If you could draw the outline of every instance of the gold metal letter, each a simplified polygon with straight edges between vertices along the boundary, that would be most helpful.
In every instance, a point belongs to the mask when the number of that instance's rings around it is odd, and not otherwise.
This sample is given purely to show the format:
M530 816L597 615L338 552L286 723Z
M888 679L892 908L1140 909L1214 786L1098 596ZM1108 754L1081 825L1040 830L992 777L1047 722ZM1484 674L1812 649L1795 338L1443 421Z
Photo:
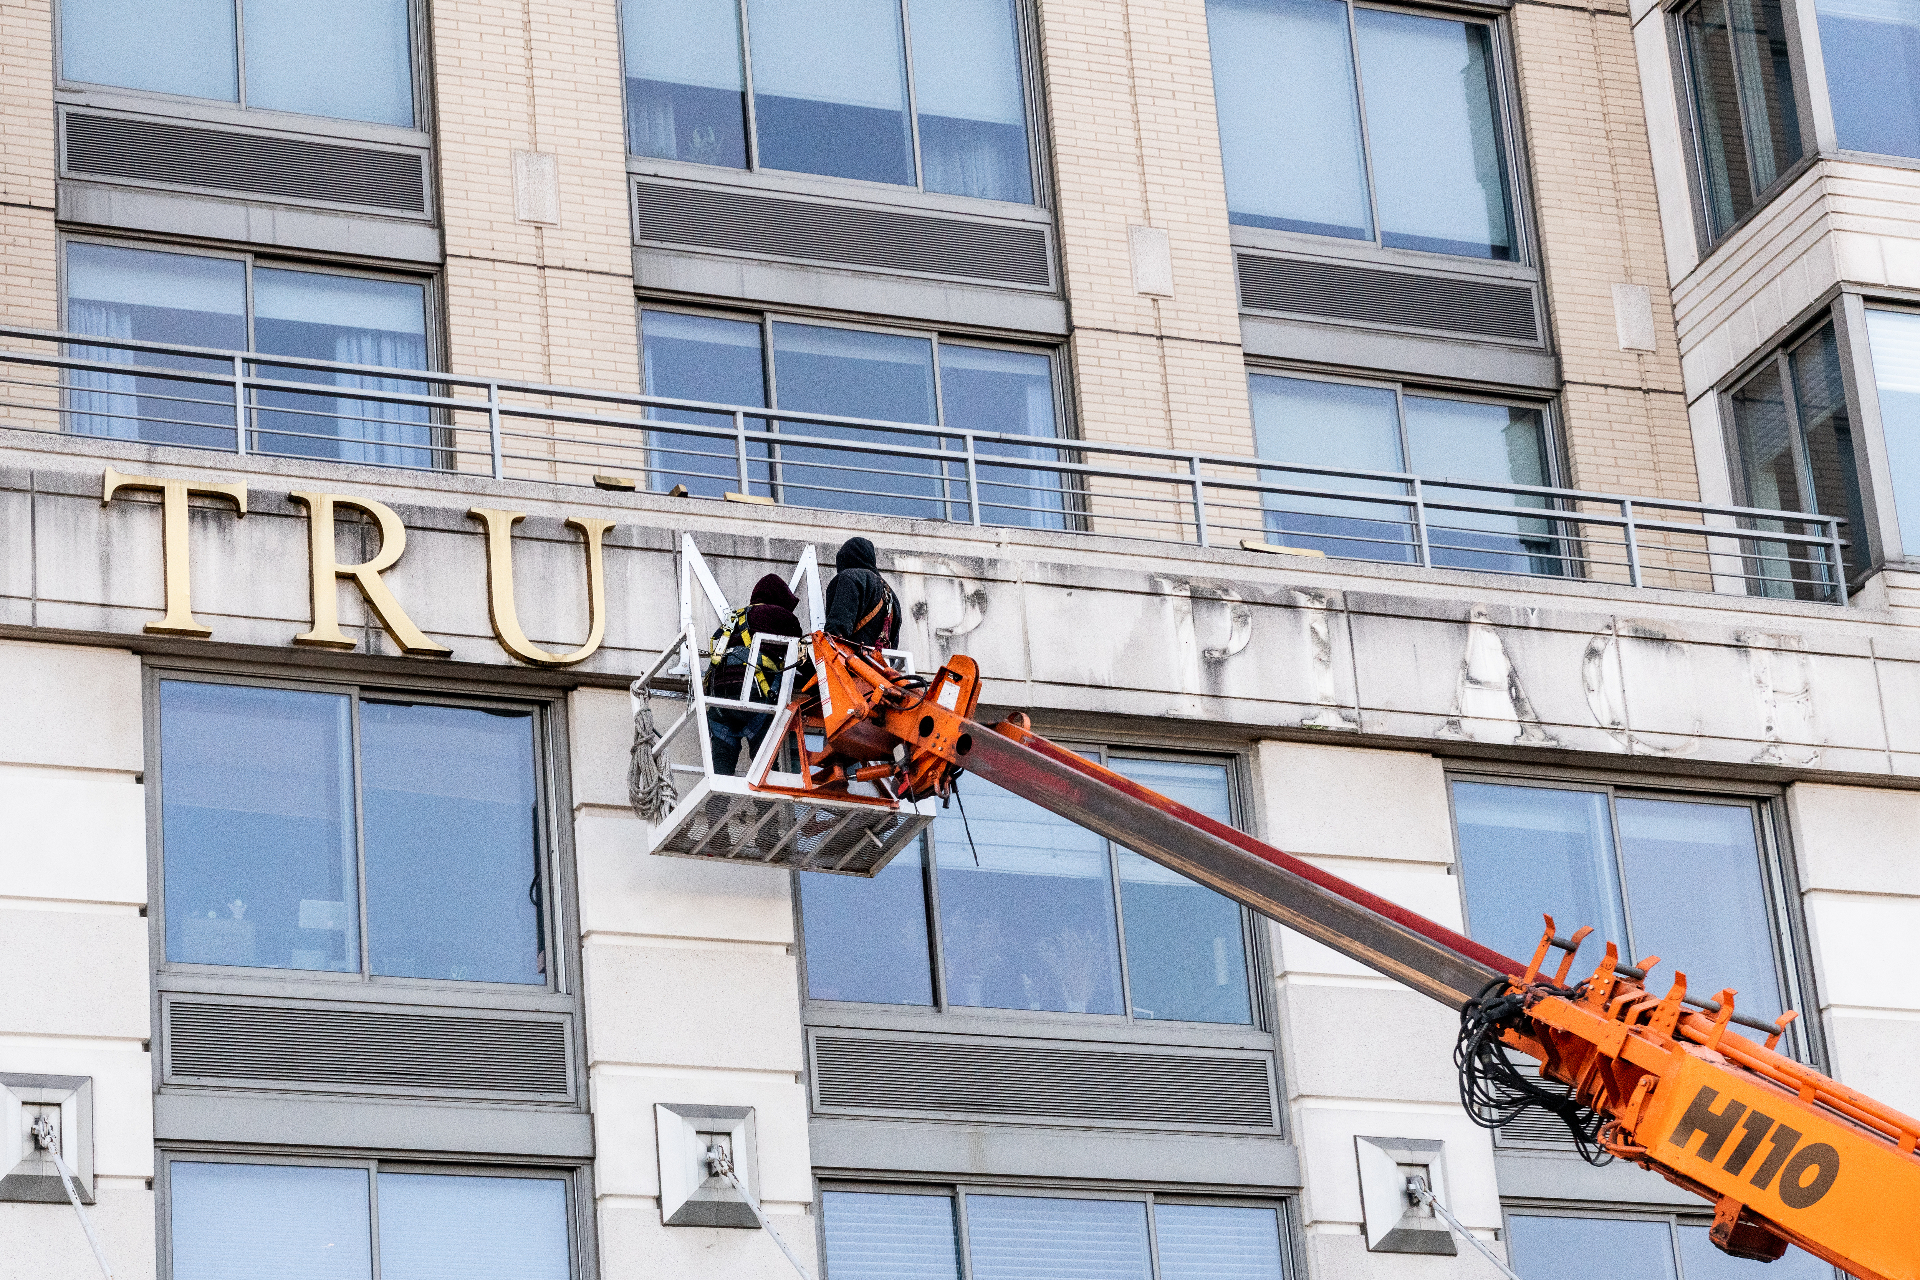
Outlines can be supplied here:
M103 475L102 505L110 504L120 489L155 491L162 493L165 614L161 620L146 623L143 629L149 633L206 638L212 629L199 623L192 614L188 533L189 494L226 497L236 505L238 518L247 514L247 492L243 484L198 483L184 480L122 475L109 467Z
M312 630L294 637L294 644L348 650L357 647L338 627L337 578L352 578L390 637L410 656L444 656L453 651L434 642L415 626L379 575L398 561L406 546L405 528L395 512L378 501L333 494L294 492L289 497L309 507L310 556L312 583ZM360 564L342 565L335 558L334 510L336 506L358 510L373 518L381 532L381 549L373 558Z
M518 620L514 586L511 539L513 525L525 518L524 513L473 507L468 514L486 524L488 548L488 601L494 629L503 647L514 656L529 663L545 666L569 666L589 658L602 643L605 627L605 589L602 539L614 521L570 516L564 524L581 531L585 539L589 604L589 636L580 647L567 654L552 654L531 643Z

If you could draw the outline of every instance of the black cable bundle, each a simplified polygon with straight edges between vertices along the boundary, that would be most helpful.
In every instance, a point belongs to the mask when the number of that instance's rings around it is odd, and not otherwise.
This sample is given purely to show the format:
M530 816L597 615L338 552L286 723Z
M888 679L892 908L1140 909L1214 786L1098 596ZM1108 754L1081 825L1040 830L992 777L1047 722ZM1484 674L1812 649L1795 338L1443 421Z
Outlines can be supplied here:
M1611 1163L1614 1157L1598 1149L1597 1136L1605 1119L1550 1082L1527 1076L1507 1055L1506 1047L1499 1037L1501 1029L1518 1021L1524 1014L1524 998L1508 989L1506 979L1497 979L1461 1008L1461 1028L1454 1053L1462 1106L1477 1125L1499 1130L1533 1107L1557 1116L1566 1126L1582 1158L1596 1167Z

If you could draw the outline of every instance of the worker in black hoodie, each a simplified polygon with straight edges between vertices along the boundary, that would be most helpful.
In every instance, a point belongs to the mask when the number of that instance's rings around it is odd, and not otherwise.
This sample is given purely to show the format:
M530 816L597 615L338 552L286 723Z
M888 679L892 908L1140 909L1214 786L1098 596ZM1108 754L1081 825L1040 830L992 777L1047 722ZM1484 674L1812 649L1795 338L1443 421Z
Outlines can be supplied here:
M734 699L744 696L748 701L772 703L777 696L784 666L799 659L799 646L777 643L772 637L801 637L801 626L794 611L798 598L779 575L769 573L756 582L747 608L736 610L712 639L711 656L705 678L707 696ZM724 776L733 776L743 745L750 761L758 752L771 723L772 716L726 707L709 711L709 735L715 773ZM756 667L749 675L746 664L755 634L765 637Z
M878 571L874 545L865 537L853 537L840 546L836 559L836 575L827 587L825 631L831 635L868 647L893 648L897 646L901 612L897 596Z

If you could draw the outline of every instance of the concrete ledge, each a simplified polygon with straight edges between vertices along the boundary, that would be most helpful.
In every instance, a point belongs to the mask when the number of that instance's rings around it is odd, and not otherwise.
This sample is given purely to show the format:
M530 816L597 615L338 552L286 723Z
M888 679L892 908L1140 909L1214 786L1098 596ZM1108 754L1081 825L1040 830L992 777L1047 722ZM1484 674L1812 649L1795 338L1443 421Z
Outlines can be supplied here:
M56 214L61 222L237 243L309 250L410 263L437 264L444 259L440 231L426 222L321 209L274 205L193 193L63 179L57 183Z
M1496 1149L1495 1161L1498 1190L1503 1201L1585 1201L1612 1207L1639 1205L1672 1206L1710 1211L1712 1205L1678 1188L1656 1174L1622 1162L1596 1169L1574 1154L1535 1153L1523 1154Z
M879 1172L967 1177L1034 1177L1215 1186L1283 1191L1301 1186L1300 1162L1295 1147L1284 1139L1226 1134L1174 1134L967 1123L943 1123L815 1116L808 1127L814 1165L818 1171Z
M586 1161L593 1156L591 1117L583 1112L513 1108L498 1105L396 1102L329 1097L208 1092L163 1092L154 1099L155 1140L160 1143L269 1144L279 1146L370 1149L424 1153L477 1154Z
M1355 368L1551 392L1561 387L1559 360L1543 350L1395 333L1336 324L1242 315L1242 343L1247 355L1350 368Z

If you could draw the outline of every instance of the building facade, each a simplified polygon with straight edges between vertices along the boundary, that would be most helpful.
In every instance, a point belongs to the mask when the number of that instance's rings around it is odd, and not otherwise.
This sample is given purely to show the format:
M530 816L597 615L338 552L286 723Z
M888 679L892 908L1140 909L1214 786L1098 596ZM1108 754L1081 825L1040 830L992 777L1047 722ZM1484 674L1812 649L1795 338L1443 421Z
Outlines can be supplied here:
M3 0L0 4L0 790L8 819L0 840L0 1276L60 1280L98 1271L86 1234L25 1126L52 1120L113 1274L129 1278L780 1277L793 1268L766 1229L685 1210L684 1152L721 1134L777 1238L814 1277L1258 1277L1490 1276L1477 1253L1396 1252L1359 1172L1370 1151L1424 1153L1443 1200L1524 1276L1745 1274L1705 1242L1709 1207L1637 1168L1587 1166L1551 1128L1476 1129L1457 1105L1453 1013L981 781L872 881L652 856L630 799L631 695L680 629L680 547L690 537L730 600L857 535L876 543L921 669L967 653L986 675L983 718L1024 710L1048 737L1510 954L1530 954L1544 910L1790 1024L1786 1050L1895 1106L1920 1111L1920 842L1920 587L1920 159L1920 15L1892 0L1404 3L1369 0ZM1768 1274L1828 1274L1798 1253Z

